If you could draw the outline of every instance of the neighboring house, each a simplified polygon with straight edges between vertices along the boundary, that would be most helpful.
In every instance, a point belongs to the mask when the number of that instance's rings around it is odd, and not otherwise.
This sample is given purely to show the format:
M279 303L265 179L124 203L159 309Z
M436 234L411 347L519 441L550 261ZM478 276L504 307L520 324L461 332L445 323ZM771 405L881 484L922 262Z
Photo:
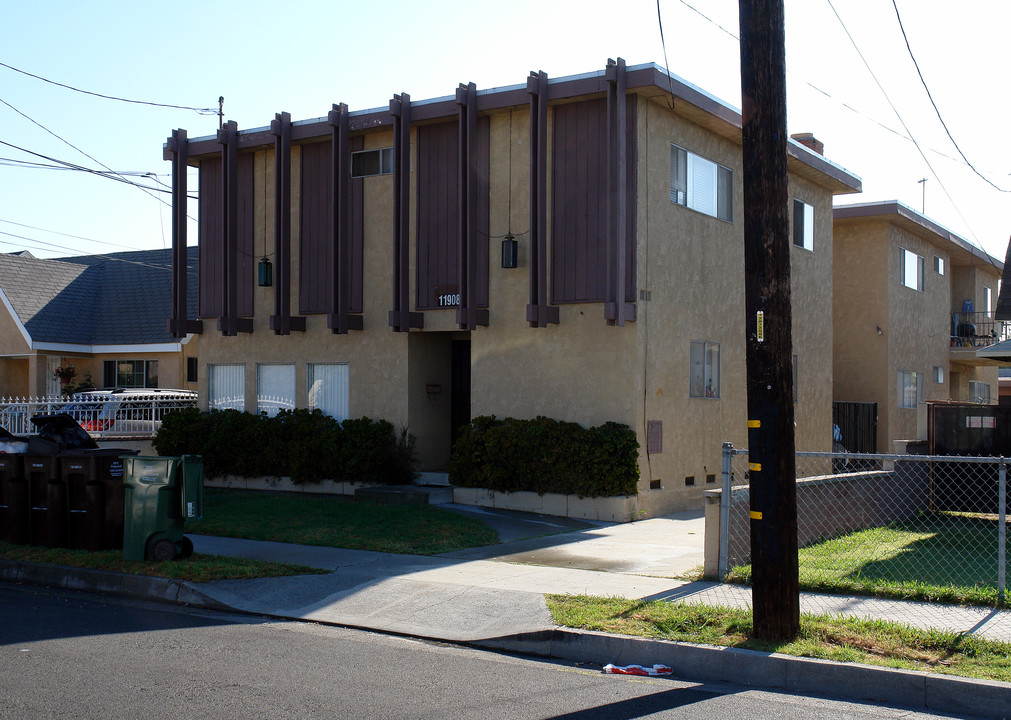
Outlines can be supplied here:
M159 387L196 389L196 342L172 337L165 321L172 299L170 250L154 250L52 259L37 259L29 253L0 254L0 397L57 396L64 385L56 370L62 370L65 379L77 386L89 376L96 387ZM196 289L196 248L190 256L189 283Z
M417 102L398 94L388 108L349 113L340 105L326 118L293 123L280 113L270 127L241 132L230 122L216 136L189 140L177 130L165 146L166 159L172 159L176 213L183 206L186 164L199 167L199 314L173 308L172 324L179 336L202 328L199 391L204 405L273 412L276 407L319 407L334 415L384 418L416 435L422 470L445 471L457 430L474 416L550 417L591 426L613 420L633 427L641 443L639 496L609 504L617 520L699 506L703 491L718 483L722 442L746 443L745 322L740 113L652 64L626 69L620 60L603 71L549 81L545 74L532 74L526 84L484 91L461 85L455 96ZM798 142L789 141L791 229L800 242L792 251L798 449L832 449L832 196L860 190L860 179ZM173 247L185 247L186 237L177 232Z
M834 364L833 395L836 401L878 403L878 452L894 452L895 441L916 439L924 429L917 413L925 399L996 403L998 398L998 360L987 357L988 349L1004 338L1003 322L994 320L998 287L1004 267L1001 262L903 204L892 201L839 206L834 209Z

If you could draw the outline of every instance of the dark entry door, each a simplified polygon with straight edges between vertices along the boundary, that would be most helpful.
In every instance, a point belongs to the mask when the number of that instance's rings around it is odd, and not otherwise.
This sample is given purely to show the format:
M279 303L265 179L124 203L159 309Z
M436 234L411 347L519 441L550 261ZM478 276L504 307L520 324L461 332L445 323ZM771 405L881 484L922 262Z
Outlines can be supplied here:
M461 428L470 422L471 392L471 344L470 339L453 339L451 349L451 371L452 377L451 400L451 440L454 445L459 436Z

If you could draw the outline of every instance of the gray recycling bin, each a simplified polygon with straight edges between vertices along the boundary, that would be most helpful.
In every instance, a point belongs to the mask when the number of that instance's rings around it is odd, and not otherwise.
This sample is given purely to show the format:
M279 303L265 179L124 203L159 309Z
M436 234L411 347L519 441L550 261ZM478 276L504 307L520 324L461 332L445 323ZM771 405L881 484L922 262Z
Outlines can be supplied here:
M177 556L188 557L194 552L192 542L183 535L185 520L201 518L203 513L203 462L200 456L185 455L180 457L162 457L142 456L124 457L124 533L123 556L125 560L136 561L150 560L159 561L174 560Z

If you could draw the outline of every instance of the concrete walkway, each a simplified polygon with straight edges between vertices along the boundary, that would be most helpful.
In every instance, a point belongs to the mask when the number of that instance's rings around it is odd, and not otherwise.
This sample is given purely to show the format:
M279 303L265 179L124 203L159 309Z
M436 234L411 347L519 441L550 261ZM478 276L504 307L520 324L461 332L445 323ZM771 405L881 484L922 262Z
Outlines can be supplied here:
M750 588L676 579L702 565L703 514L684 513L626 524L589 523L520 513L442 506L480 516L510 542L431 557L411 556L192 535L196 552L298 564L329 570L329 574L195 583L124 576L93 571L0 563L0 579L111 592L285 618L307 620L602 664L669 664L682 679L723 681L882 702L965 715L1002 717L1011 703L1011 684L798 658L726 648L716 648L556 628L548 612L543 594L578 594L748 607L751 601ZM893 620L922 628L936 628L1011 641L1011 612L920 603L803 593L801 611Z

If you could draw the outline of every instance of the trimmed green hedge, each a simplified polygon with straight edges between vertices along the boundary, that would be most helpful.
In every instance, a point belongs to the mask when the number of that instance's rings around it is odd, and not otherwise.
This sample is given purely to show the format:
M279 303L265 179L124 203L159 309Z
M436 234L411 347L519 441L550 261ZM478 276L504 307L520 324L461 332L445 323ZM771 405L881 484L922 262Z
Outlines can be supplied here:
M455 486L484 488L501 492L532 491L542 494L547 493L573 494L582 497L605 497L637 494L638 474L638 444L634 431L626 425L610 422L596 427L584 428L576 423L559 421L544 417L527 420L482 416L472 420L455 444L450 463L450 482Z
M169 456L192 454L203 456L205 474L209 476L232 475L247 477L271 477L290 476L293 483L316 482L327 479L375 484L401 484L413 482L414 475L414 438L403 429L398 438L391 423L384 420L373 420L366 417L340 422L318 410L281 410L274 418L233 410L203 412L195 408L167 413L152 444L159 454Z

